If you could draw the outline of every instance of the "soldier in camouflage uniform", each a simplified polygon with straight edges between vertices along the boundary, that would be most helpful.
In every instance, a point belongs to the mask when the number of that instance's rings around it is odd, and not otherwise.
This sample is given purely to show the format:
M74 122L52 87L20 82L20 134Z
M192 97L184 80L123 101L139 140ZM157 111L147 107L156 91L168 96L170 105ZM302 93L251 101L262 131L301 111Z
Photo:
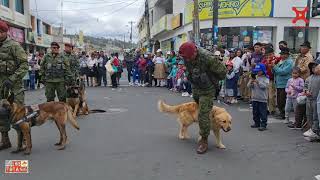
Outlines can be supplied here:
M188 78L192 84L193 93L193 97L195 101L199 106L199 123L201 140L199 141L199 145L197 151L198 154L203 154L207 152L208 146L208 142L207 140L210 133L211 126L209 116L211 110L213 105L213 99L215 92L215 86L217 85L218 81L224 79L226 75L226 67L221 62L218 57L214 57L210 52L203 49L199 47L196 47L194 43L188 42L181 45L179 52L180 56L184 58L187 69L188 74Z
M72 44L68 43L65 43L65 49L64 54L63 54L69 63L70 65L70 69L72 76L71 84L74 85L76 84L76 81L79 76L80 67L80 63L78 59L75 54L72 53L73 48Z
M70 65L68 60L63 55L59 53L59 49L60 47L58 43L52 41L51 46L51 52L47 54L46 54L41 63L40 68L40 72L41 80L45 85L45 93L47 100L47 102L54 101L55 99L56 94L55 94L57 91L57 95L60 102L66 102L66 86L71 85L72 85L72 79L73 77L70 70Z
M6 99L8 95L8 90L11 89L15 95L15 102L24 105L24 94L23 89L22 80L28 70L27 56L20 44L11 39L7 35L8 27L6 23L0 20L0 99ZM0 149L1 150L7 149L11 147L10 138L9 140L8 132L10 129L10 123L9 114L5 116L3 109L1 109L0 125L1 138Z

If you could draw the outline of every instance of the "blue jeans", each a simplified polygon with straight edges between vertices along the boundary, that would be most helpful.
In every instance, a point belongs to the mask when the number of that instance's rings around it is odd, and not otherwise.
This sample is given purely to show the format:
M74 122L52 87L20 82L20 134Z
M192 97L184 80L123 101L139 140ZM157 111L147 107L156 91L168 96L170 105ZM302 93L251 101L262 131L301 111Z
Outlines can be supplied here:
M30 89L33 90L35 89L35 71L29 71L30 86Z
M296 98L287 97L286 101L285 110L285 117L288 118L289 118L290 113L293 108L294 112L295 112L297 106L297 102Z
M187 93L192 94L192 90L191 83L188 81L183 81L181 85L182 87L182 91L185 92L189 92Z
M138 69L134 69L133 72L133 83L136 83L137 80L139 83L140 79L139 74L139 70Z
M256 126L261 127L267 127L267 103L265 102L252 101L253 113L253 120Z
M238 80L239 82L240 75L241 74L237 73L235 75L235 83L233 89L233 94L236 99L238 96Z

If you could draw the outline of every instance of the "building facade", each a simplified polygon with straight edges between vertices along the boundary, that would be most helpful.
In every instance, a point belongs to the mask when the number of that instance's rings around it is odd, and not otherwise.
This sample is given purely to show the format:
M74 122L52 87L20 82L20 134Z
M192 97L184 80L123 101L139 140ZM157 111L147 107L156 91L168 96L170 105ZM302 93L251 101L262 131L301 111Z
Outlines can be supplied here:
M275 49L278 50L278 42L284 40L288 42L288 46L293 50L298 50L301 43L303 43L305 34L304 21L300 20L294 23L294 19L298 15L291 9L296 6L299 11L304 9L307 5L307 1L289 0L219 0L219 45L223 45L229 48L241 48L259 42L266 42L274 44ZM149 21L150 35L140 39L140 45L145 46L149 43L155 49L161 48L165 51L169 50L173 50L177 51L179 47L182 43L193 39L192 29L193 11L193 0L147 0L149 7L145 11L149 12ZM212 0L199 0L200 37L201 46L209 49L212 48ZM320 52L320 17L310 19L309 36L309 40L312 46L312 51L314 55ZM140 34L145 33L140 28L139 30Z
M29 27L30 21L30 16L29 12L30 12L29 0L0 0L0 19L6 21L9 27L9 33L8 33L10 37L18 42L25 48L27 47L26 38L26 31Z

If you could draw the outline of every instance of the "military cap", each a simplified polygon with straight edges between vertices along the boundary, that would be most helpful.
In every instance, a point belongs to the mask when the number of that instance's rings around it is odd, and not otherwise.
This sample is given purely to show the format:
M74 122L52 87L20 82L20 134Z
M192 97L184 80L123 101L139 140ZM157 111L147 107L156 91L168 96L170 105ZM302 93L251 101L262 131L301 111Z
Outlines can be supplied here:
M56 47L60 48L59 44L57 42L53 42L52 41L51 46L58 46Z

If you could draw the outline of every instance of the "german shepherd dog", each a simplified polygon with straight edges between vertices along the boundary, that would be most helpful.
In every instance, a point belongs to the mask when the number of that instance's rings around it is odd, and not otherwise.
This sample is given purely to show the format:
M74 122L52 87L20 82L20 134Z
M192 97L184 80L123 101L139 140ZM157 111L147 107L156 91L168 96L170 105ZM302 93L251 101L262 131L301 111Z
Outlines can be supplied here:
M177 116L177 121L178 121L180 125L179 136L178 134L179 139L188 139L189 137L187 128L192 124L196 122L198 122L198 115L199 111L197 103L193 102L185 103L178 105L172 106L168 105L161 100L159 100L158 103L158 108L160 112L168 113L173 114ZM211 129L213 130L216 140L217 147L221 149L224 149L225 147L222 143L220 134L220 130L227 132L231 130L231 124L232 118L230 114L223 108L215 106L214 105L210 113L209 118L211 122ZM199 139L201 138L200 136Z
M81 110L83 114L88 115L89 113L89 109L86 101L87 99L86 97L85 84L82 78L81 80L77 80L77 86L74 86L68 87L67 91L68 97L66 100L67 104L71 106L73 110L73 116L74 118L79 115L80 110Z
M31 135L31 126L40 126L49 120L49 119L54 121L60 133L60 141L54 145L58 146L58 150L64 150L67 142L66 126L67 120L75 129L79 130L80 129L78 124L72 115L72 108L66 104L61 102L49 102L37 105L38 116L31 121L26 120L21 122L21 119L25 118L28 114L28 109L29 107L21 105L14 103L14 94L10 92L9 98L0 100L0 106L6 109L10 112L11 124L15 125L14 128L17 132L18 138L17 142L17 147L16 151L11 152L14 153L18 153L24 151L24 155L30 155L32 146ZM25 149L22 146L24 141L26 145ZM17 121L21 123L16 125Z

